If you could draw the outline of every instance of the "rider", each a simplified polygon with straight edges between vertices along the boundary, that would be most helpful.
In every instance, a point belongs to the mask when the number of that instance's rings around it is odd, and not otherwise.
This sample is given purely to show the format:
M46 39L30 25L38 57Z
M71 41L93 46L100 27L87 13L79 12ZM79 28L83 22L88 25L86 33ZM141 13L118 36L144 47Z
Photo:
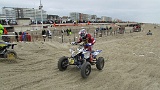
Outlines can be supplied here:
M86 49L87 48L89 52L90 50L90 62L93 62L92 54L91 53L92 49L92 45L94 45L95 41L95 39L90 35L92 34L86 33L88 32L84 29L81 29L79 32L80 37L78 42L75 43L79 43L84 42L84 48Z
M0 51L4 45L3 43L5 42L2 40L3 30L4 32L4 28L0 23Z
M0 42L3 42L2 37L4 29L4 28L0 23Z

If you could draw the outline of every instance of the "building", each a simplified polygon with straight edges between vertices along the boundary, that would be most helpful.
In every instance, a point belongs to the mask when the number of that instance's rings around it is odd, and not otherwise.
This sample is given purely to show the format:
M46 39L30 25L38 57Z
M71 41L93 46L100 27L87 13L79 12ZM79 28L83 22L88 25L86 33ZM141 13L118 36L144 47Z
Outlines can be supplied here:
M91 15L82 13L75 12L71 12L70 15L70 17L72 21L81 22L86 22L91 21Z
M2 20L6 19L6 16L4 14L0 14L0 20Z
M111 17L103 16L102 15L101 20L104 22L111 22L112 20L112 18Z
M97 20L97 15L91 15L91 20L89 21L93 22L96 22Z
M97 22L101 22L102 21L101 18L97 17L99 18L96 18Z
M15 11L12 10L14 9L7 7L3 7L2 9L2 13L6 18L4 19L9 20L16 20L16 15Z
M97 18L97 16L95 15L86 14L77 12L71 12L69 18L68 16L62 17L62 18L57 15L48 15L47 16L46 11L42 10L42 11L41 13L41 9L30 8L26 8L12 7L3 7L2 10L2 14L0 15L0 19L5 20L7 22L16 22L17 18L30 18L31 22L34 23L40 23L38 24L42 23L41 14L42 12L43 21L44 21L43 23L49 22L47 21L54 23L52 22L60 23L75 22L73 23L77 22L77 23L81 22L85 23L83 22L89 22L87 21L94 22L112 22L112 18L111 17L103 16L101 18ZM68 21L67 19L68 17Z
M87 22L91 20L91 15L87 14L83 14L82 12L82 18L83 22Z
M47 15L47 20L50 20L54 21L58 19L60 17L57 15Z
M71 12L70 15L71 18L70 19L75 22L81 21L80 20L80 16L81 14L77 12Z
M18 18L29 18L33 21L41 21L41 10L32 8L19 8L15 7L17 8L13 7L3 7L2 10L2 14L4 14L5 15L7 20L16 20ZM42 14L44 22L46 19L47 21L47 16L46 11L42 10Z
M106 20L108 22L112 22L112 17L107 17Z
M67 16L63 16L62 19L62 23L67 23L69 21L69 17Z
M60 17L57 15L47 15L47 23L53 24L54 22L57 23L58 22Z
M105 16L101 16L101 20L104 22L108 21L107 20L107 17Z
M116 18L112 21L115 22L122 22L122 20Z

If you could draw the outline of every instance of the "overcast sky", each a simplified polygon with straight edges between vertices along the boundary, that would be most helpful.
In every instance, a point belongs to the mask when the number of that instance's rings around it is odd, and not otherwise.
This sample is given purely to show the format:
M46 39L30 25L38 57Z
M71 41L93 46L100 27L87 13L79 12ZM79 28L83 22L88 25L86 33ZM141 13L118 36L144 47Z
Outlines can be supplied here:
M160 23L160 8L159 10L160 4L160 0L41 0L43 7L44 10L47 11L47 14L50 14L62 16L69 16L69 13L72 12L78 12L88 14L93 14L99 16L97 17L105 16L112 17L113 19L117 18L126 21L134 21L141 22L156 23ZM0 7L1 8L5 6L6 7L13 7L30 8L38 8L40 4L40 0L1 0ZM0 14L1 12L3 10L0 10Z

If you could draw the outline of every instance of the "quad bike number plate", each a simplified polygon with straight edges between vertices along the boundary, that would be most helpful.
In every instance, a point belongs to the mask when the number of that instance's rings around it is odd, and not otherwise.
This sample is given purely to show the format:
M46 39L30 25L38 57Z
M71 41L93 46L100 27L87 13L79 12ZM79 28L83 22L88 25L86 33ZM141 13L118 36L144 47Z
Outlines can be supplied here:
M7 58L10 59L15 59L15 55L12 53L8 54L7 53Z
M70 64L74 64L74 59L72 58L68 58Z

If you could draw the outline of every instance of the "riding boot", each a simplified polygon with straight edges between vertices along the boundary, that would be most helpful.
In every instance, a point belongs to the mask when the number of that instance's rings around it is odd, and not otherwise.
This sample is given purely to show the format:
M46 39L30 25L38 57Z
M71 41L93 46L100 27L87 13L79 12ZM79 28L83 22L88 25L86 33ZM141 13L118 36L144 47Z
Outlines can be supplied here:
M95 65L95 61L93 60L92 53L90 56L90 63L91 65Z

